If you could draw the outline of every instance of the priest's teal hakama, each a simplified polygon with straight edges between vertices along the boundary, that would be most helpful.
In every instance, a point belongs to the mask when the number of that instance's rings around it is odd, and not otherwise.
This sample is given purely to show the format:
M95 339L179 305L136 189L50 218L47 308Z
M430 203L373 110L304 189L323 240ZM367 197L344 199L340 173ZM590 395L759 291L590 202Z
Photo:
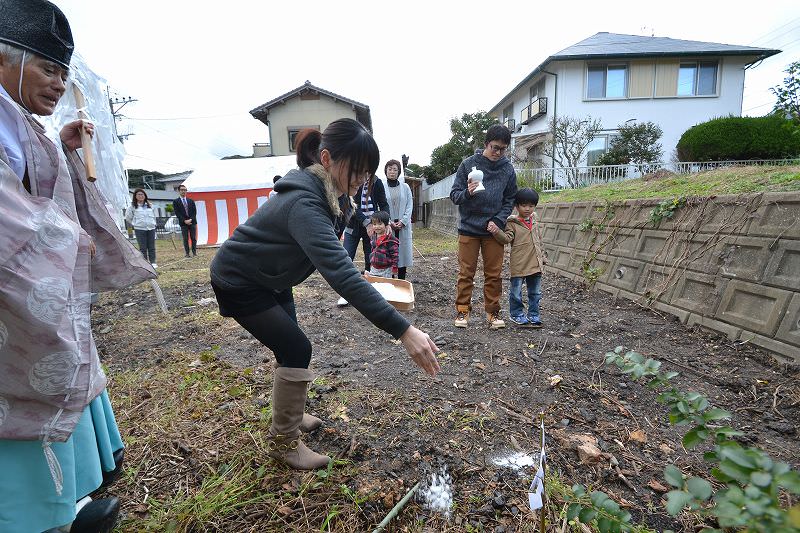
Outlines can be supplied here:
M64 442L53 443L51 447L60 463L64 478L61 496L56 494L53 479L39 441L22 441L0 440L0 533L40 533L57 525L69 524L75 516L75 502L98 488L102 481L102 471L109 472L115 469L113 453L123 447L122 441L107 394L104 390L84 411L70 438Z

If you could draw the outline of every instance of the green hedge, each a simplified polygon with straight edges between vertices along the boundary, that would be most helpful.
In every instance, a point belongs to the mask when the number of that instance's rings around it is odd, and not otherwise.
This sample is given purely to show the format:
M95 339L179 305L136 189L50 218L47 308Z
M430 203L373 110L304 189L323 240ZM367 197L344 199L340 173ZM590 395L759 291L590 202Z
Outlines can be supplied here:
M682 161L711 161L794 158L800 156L800 129L791 121L777 115L773 114L761 117L732 117L717 118L697 125L684 132L676 147L678 158Z

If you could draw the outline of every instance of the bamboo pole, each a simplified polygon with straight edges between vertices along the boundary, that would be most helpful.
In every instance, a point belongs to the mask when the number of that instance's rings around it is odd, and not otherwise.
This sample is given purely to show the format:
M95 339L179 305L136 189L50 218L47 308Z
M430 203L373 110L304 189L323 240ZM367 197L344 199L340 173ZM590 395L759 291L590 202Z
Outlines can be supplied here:
M373 531L373 533L381 533L389 523L399 512L405 505L412 495L416 492L420 485L420 482L417 482L397 504L393 508L382 521Z
M546 459L542 461L542 504L540 516L540 532L545 533L546 531L546 492L545 488L546 472ZM540 418L541 436L541 450L544 450L544 440L545 438L543 426L544 422L544 411L539 413Z
M86 176L88 181L92 182L96 181L96 174L91 141L91 137L81 123L80 130L81 142L83 153L84 164L86 169ZM78 118L82 120L87 120L88 116L84 109L86 105L84 97L77 85L73 83L73 93L75 98L78 114Z

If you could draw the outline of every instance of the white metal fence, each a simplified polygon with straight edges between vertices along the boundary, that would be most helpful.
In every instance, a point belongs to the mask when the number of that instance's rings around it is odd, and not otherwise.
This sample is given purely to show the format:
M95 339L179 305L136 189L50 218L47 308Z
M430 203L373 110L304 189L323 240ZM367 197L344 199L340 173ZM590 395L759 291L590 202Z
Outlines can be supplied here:
M515 168L520 186L534 187L543 191L553 191L586 187L592 185L624 181L639 178L657 171L663 170L676 174L691 174L721 168L739 166L777 166L800 165L800 158L793 159L692 162L664 162L640 164L547 168ZM422 189L423 203L449 196L455 176L454 174Z
M670 163L664 162L637 164L597 166L527 169L523 168L517 168L518 183L545 191L551 191L580 188L593 185L624 181L638 178L662 170L677 174L691 174L721 168L739 166L775 166L800 165L800 159L782 159L778 160L749 160L727 161L691 162L678 162Z

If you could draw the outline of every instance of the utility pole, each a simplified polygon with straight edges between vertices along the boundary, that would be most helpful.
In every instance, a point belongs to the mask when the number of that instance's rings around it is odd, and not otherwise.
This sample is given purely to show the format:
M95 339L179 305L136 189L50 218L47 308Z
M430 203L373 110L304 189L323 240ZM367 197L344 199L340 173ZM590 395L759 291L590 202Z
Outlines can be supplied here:
M111 97L109 89L107 85L107 92L110 110L112 115L114 118L114 132L116 137L123 143L130 136L135 134L131 133L123 134L122 135L118 134L116 124L118 120L121 120L122 116L119 111L128 103L139 101L130 97Z

